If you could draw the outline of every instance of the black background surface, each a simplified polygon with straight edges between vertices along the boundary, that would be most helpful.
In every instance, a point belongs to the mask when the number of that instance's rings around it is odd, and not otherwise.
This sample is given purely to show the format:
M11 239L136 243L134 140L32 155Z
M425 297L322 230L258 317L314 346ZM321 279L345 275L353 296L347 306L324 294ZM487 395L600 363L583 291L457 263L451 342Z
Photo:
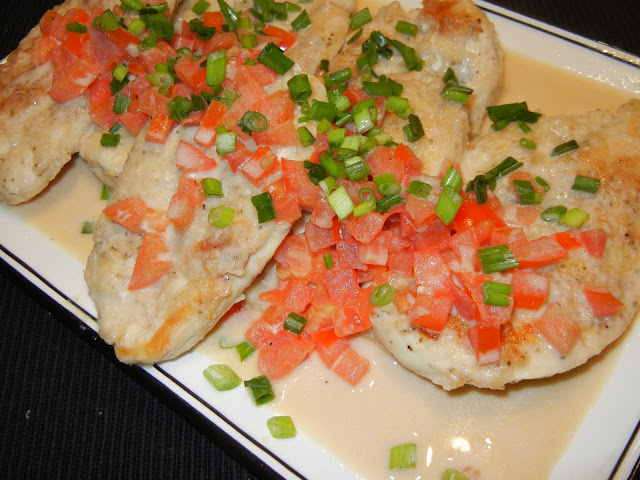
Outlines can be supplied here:
M262 466L199 418L136 369L118 363L110 350L89 331L79 329L77 321L0 260L0 478L92 478L180 478L251 479L269 476ZM566 0L500 0L493 3L640 56L640 10L637 0ZM0 0L0 58L8 54L48 8L59 2L48 0Z

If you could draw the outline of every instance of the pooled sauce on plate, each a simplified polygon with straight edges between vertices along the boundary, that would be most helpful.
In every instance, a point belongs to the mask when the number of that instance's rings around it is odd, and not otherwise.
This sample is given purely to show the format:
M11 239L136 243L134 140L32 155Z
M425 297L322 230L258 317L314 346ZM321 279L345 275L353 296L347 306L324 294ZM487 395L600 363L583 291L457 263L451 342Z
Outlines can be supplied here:
M438 479L446 468L457 468L473 478L503 478L536 479L548 477L589 408L597 398L617 359L615 346L574 371L548 380L530 381L508 387L503 393L465 387L450 394L399 366L367 334L354 341L353 346L372 362L371 371L355 389L324 367L315 354L291 375L273 383L278 399L275 406L282 415L291 415L298 429L312 436L341 462L360 474L363 478ZM612 88L541 64L507 51L505 55L505 84L502 102L527 101L531 110L547 114L580 113L599 108L616 109L628 96ZM84 263L91 249L91 235L80 234L83 221L96 221L104 203L100 201L100 185L83 162L76 161L58 180L37 198L25 205L10 208ZM220 362L232 355L220 354L219 338L227 338L240 342L247 325L233 320L220 325L198 350ZM388 471L389 448L407 442L417 443L417 468ZM245 379L256 365L253 357L242 366L229 363Z

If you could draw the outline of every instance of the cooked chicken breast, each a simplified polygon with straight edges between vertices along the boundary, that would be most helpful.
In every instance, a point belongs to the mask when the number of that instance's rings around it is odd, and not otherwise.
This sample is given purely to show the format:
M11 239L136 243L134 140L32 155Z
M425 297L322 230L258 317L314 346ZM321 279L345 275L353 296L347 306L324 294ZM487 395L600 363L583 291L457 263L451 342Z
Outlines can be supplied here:
M615 115L600 111L580 116L541 117L526 137L536 142L537 148L529 151L518 143L523 134L515 123L498 132L491 132L474 143L461 164L464 179L468 181L494 167L509 155L525 164L520 168L547 181L551 189L543 195L542 209L557 205L581 209L590 216L580 230L603 229L606 234L606 247L601 258L595 258L582 248L573 249L559 262L534 271L548 279L549 295L540 311L515 309L511 321L502 326L501 361L479 366L466 334L473 322L464 320L454 311L440 335L431 336L411 325L407 317L398 313L393 306L381 309L373 320L375 333L382 343L401 364L449 390L466 384L502 390L506 384L526 379L547 377L570 370L598 354L621 335L635 316L640 298L640 258L637 251L640 239L640 230L634 216L640 207L640 101L632 100L620 108ZM560 352L532 326L549 308L561 308L579 327L579 336L568 352ZM583 291L584 286L605 288L624 305L614 314L596 316ZM516 215L509 218L508 211L516 207L517 197L509 180L498 179L495 193L504 207L503 215L513 227L523 226ZM564 231L558 224L537 219L523 228L529 239ZM597 193L585 193L571 188L577 174L597 178L601 183ZM553 158L550 153L556 146L574 139L580 148ZM510 282L510 274L503 274L502 281Z

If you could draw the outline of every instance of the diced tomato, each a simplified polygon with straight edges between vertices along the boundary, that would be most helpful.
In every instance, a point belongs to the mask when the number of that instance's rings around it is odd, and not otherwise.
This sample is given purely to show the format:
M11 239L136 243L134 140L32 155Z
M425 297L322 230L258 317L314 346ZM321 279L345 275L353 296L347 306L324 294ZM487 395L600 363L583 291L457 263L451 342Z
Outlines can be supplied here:
M583 244L580 238L580 233L576 230L567 230L569 231L559 232L550 236L559 243L564 249L568 251L579 248L583 247Z
M150 142L157 143L164 143L166 140L175 122L167 116L158 112L152 118L146 133L145 139Z
M202 53L206 56L215 51L223 50L228 50L234 47L239 47L240 43L233 32L224 32L220 31L215 34L212 38L202 43Z
M89 86L88 91L89 100L91 104L95 104L111 100L112 96L110 86L111 77L107 75L102 75L97 79Z
M291 192L296 198L301 207L310 210L314 207L316 200L320 195L320 187L313 184L308 178L307 171L304 167L303 162L281 158L281 165L283 172L283 176L287 190Z
M317 330L313 332L308 336L313 343L316 351L325 365L329 368L333 367L340 356L350 348L350 341L346 338L337 336L332 326L330 327Z
M384 146L378 146L368 154L366 161L372 171L372 176L385 173L391 173L399 183L402 183L405 169L404 161L395 155L394 149Z
M64 22L63 16L53 10L49 10L44 14L39 23L39 25L43 35L47 36L62 42L64 38L64 34L66 30L66 25Z
M48 93L57 102L62 103L73 99L84 93L92 82L97 78L99 71L95 65L84 58L79 58L76 62L59 75L54 75L52 86Z
M197 90L198 85L204 81L206 77L206 69L201 66L202 60L193 61L189 56L182 56L175 65L175 72L179 79L186 83L195 90Z
M393 235L390 231L381 231L372 241L366 244L360 244L358 250L359 259L362 264L383 266L388 264L389 250Z
M523 255L519 255L513 252L519 264L519 267L524 269L528 268L532 269L541 268L550 265L559 261L566 257L568 253L557 241L550 237L541 237L535 240L529 241L529 248L527 253Z
M484 326L498 326L508 322L511 318L513 307L513 300L512 295L507 295L510 299L509 306L492 306L484 304L483 286L486 281L494 281L493 277L484 274L471 272L458 272L458 277L462 282L465 288L475 303L477 316L476 319L478 324Z
M146 89L139 97L140 103L140 110L152 117L159 113L166 115L167 113L167 105L169 101L169 98L159 93L156 88L151 87Z
M536 310L540 309L547 299L549 289L548 280L545 276L539 275L532 272L524 271L520 269L514 269L513 272L511 283L513 293L514 307L532 310Z
M39 36L34 39L32 48L31 53L31 60L33 64L37 67L42 65L48 62L50 58L51 51L58 47L59 43L55 39L45 36Z
M266 188L271 193L274 209L277 215L277 220L275 221L282 222L293 223L302 216L302 212L296 198L291 193L286 190L284 180L280 178Z
M240 170L255 186L260 186L263 179L280 168L280 163L276 157L268 146L258 146L255 152L244 162L240 168Z
M590 230L580 232L580 239L589 255L595 258L601 258L604 252L607 237L605 231L601 228Z
M451 225L456 231L462 231L487 220L491 222L496 229L507 226L498 213L487 203L480 205L473 198L467 197L462 203Z
M217 164L214 159L206 155L197 147L180 139L176 151L176 166L186 172L193 172L213 169Z
M352 217L347 218L346 226L347 230L355 239L364 244L371 242L384 226L385 216L377 212L370 212L358 218Z
M190 202L196 205L204 200L204 194L201 181L186 175L182 175L179 177L178 184L177 193L183 195L189 198Z
M430 199L422 199L412 195L407 195L406 201L404 207L407 213L411 218L415 226L418 227L436 218L435 209L435 201Z
M332 302L335 305L343 305L355 302L358 298L360 290L357 280L357 275L355 270L351 268L347 268L335 265L332 269L325 270L324 274L328 292Z
M466 320L470 321L476 316L476 306L469 292L464 287L460 286L453 280L450 285L451 287L451 292L454 298L454 302L453 305L456 309L457 314Z
M531 323L532 327L543 337L561 354L565 355L570 351L577 341L581 334L581 329L579 324L573 319L557 304L553 304L548 307L542 315Z
M259 295L260 300L279 305L289 311L300 313L304 311L311 301L313 294L313 288L307 283L294 280L290 280L283 285L278 285L277 289L265 292Z
M227 161L232 171L237 172L244 162L248 159L251 154L248 150L243 142L236 140L236 149L234 152L224 155L224 157Z
M265 374L268 378L275 379L283 377L289 373L306 358L313 348L313 343L307 340L302 336L295 335L285 330L280 330L270 341L259 349L258 366L261 372Z
M530 249L529 242L526 237L522 228L507 228L494 228L491 233L490 240L490 245L492 246L507 245L516 258L525 257L529 254Z
M309 218L309 222L321 228L327 229L332 227L334 224L334 219L336 218L336 214L330 205L326 197L322 196L317 196L312 212Z
M333 367L333 371L349 382L352 385L356 385L367 372L369 368L369 361L360 355L353 349L349 349L339 360L337 364Z
M317 252L326 248L334 245L340 241L339 227L339 223L332 224L332 227L327 229L318 227L309 221L305 227L305 232L309 247L312 252Z
M139 57L144 65L148 73L153 73L155 70L155 66L160 63L167 63L167 59L170 57L177 57L176 51L166 41L158 41L156 46L143 51Z
M359 244L354 240L342 240L336 244L337 262L338 266L359 270L367 270L367 266L360 262L359 257Z
M624 304L611 294L608 289L602 287L584 286L583 291L588 302L595 316L598 317L614 315Z
M89 39L89 35L85 33L79 33L70 31L66 31L65 36L63 42L63 48L72 53L78 56L82 56L83 47L84 43Z
M162 235L151 233L145 233L142 240L138 253L130 282L128 286L128 290L138 290L152 285L158 281L168 272L172 265L171 261L167 259L170 253L169 249Z
M215 141L216 128L220 123L227 111L226 105L216 101L212 101L208 107L194 136L194 140L201 145L206 146L211 146Z
M184 231L191 225L195 217L196 211L195 206L189 197L185 195L176 193L173 196L167 208L166 216L174 225L177 231Z
M220 11L215 11L213 12L204 12L202 15L202 19L205 26L210 27L214 27L219 30L226 23L222 14Z
M516 220L519 225L524 226L529 226L535 222L539 218L542 211L542 207L538 205L515 205L516 209Z
M354 86L350 86L347 90L345 90L344 94L350 101L352 105L367 99L367 94L363 90L359 88Z
M421 293L419 290L416 297L416 301L409 313L409 317L412 324L430 330L438 332L442 331L446 325L450 312L455 300L453 293L449 290L439 290L435 293Z
M450 290L451 272L447 263L441 255L435 252L427 251L418 251L413 253L413 265L414 277L417 284L425 289L429 290L429 293L433 294L440 291L446 291Z
M372 305L364 295L360 294L357 302L350 304L343 305L337 310L337 314L334 320L334 328L335 334L339 337L344 337L369 330L372 326L371 317L373 310Z
M93 121L102 128L106 130L110 128L119 120L119 116L113 112L113 98L110 96L98 103L92 103L89 108L89 113Z
M294 277L303 279L311 274L313 269L313 258L304 234L300 234L289 236L283 241L274 254L274 259L279 263L279 267Z
M280 28L270 24L268 24L264 27L263 31L265 35L276 37L281 40L279 46L285 50L292 47L296 42L297 39L295 33L286 31Z
M129 197L114 203L106 207L102 212L113 221L133 232L141 232L144 219L148 209L144 201L137 197Z
M149 119L149 115L139 110L140 101L136 99L130 105L127 111L120 115L120 120L134 136L137 136L144 127Z
M400 144L394 149L394 154L398 159L402 161L404 165L404 169L406 173L421 172L423 165L422 161L418 158L410 148L404 144Z
M87 30L91 40L83 45L83 56L91 59L97 66L101 74L110 73L115 66L123 61L127 56L126 50L122 47L110 41L103 32L91 27Z
M500 338L500 326L492 326L474 325L467 330L467 335L470 343L475 353L478 365L485 365L499 362L501 357Z
M278 331L282 326L288 314L281 306L275 305L271 305L262 316L251 325L245 334L245 337L254 345L258 348L260 348L272 341Z

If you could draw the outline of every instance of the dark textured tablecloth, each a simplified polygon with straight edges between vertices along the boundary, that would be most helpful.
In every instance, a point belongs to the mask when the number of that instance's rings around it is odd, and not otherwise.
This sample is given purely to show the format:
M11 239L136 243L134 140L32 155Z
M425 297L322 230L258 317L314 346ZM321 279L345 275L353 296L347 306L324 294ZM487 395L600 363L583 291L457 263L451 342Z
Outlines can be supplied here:
M0 478L92 478L117 478L244 479L263 478L265 470L254 460L213 429L136 369L118 363L109 349L89 331L79 329L77 321L0 260ZM500 0L493 3L618 48L640 55L640 2L636 0ZM55 0L0 0L0 58L8 54Z

